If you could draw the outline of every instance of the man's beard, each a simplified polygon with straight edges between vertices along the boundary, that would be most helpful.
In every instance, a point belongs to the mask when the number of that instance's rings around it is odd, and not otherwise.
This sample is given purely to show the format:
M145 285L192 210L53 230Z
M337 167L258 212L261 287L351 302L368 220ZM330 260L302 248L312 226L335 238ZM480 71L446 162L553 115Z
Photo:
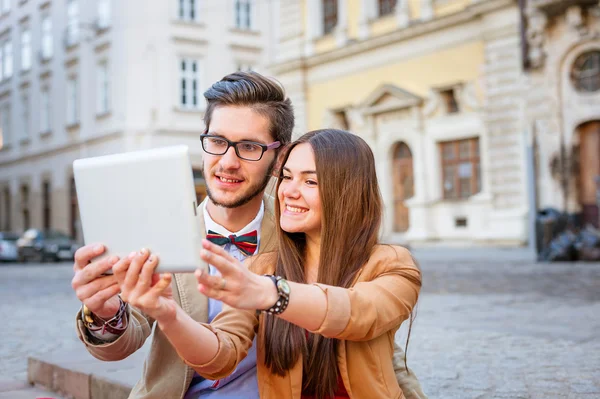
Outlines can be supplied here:
M248 188L249 194L245 195L233 202L221 202L215 199L211 192L210 188L208 184L206 186L208 196L211 201L215 205L230 209L240 207L246 204L252 200L259 195L261 195L266 188L270 180L273 168L274 168L275 162L272 162L268 169L266 174L264 178L260 183ZM206 182L209 180L205 178Z

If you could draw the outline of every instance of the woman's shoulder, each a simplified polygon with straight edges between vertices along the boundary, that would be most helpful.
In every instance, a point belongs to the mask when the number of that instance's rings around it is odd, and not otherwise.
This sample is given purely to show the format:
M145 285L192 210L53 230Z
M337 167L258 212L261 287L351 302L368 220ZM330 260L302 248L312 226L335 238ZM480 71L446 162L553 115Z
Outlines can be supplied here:
M259 254L246 259L245 263L249 270L257 274L271 274L275 271L275 267L277 259L277 252L273 251Z
M400 261L402 263L414 263L414 259L410 251L406 248L401 246L388 244L377 244L373 249L369 261L391 260L392 259Z

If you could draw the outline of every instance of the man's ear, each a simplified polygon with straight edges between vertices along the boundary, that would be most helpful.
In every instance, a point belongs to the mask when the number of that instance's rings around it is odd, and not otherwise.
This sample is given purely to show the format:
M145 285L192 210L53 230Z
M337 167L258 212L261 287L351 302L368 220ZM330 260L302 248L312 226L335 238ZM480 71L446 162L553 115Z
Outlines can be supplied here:
M283 150L285 149L278 149L278 150L272 171L272 176L278 178L280 173L280 169L281 169L285 151Z

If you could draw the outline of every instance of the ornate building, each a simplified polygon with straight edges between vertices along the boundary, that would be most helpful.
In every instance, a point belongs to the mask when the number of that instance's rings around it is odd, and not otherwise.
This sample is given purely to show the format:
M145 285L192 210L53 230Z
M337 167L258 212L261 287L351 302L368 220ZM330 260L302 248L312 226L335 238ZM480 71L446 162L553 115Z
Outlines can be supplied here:
M523 60L525 72L524 96L525 100L525 128L537 149L536 169L538 178L536 189L539 208L552 207L572 213L582 213L583 222L599 226L598 203L600 199L600 9L598 0L527 0L522 6L523 36Z
M326 126L345 128L365 138L374 150L385 207L383 234L388 241L420 243L519 245L527 242L529 231L525 139L523 130L525 103L524 98L519 5L515 0L321 0L285 1L281 3L280 41L277 64L271 67L293 98L298 119L298 133Z

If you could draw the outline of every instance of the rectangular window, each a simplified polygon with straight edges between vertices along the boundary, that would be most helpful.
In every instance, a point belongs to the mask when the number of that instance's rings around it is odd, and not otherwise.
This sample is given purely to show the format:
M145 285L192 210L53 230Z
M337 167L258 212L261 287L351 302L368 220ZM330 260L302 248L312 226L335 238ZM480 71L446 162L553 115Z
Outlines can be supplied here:
M77 43L79 39L79 4L78 0L68 0L67 9L67 28L66 43L67 47L71 46Z
M23 95L21 99L21 123L22 133L21 140L25 140L29 139L30 135L30 111L29 98L27 95Z
M182 59L180 63L180 106L183 108L192 109L196 109L200 108L201 82L201 74L198 60L190 59Z
M394 12L396 6L397 0L378 0L378 13L379 17L391 14Z
M197 0L179 0L179 9L178 16L180 20L189 21L193 22L198 20L197 5Z
M24 229L26 230L30 228L30 221L29 198L29 188L25 183L21 187L21 204L22 208L21 209L23 225Z
M10 38L4 43L3 48L3 60L2 71L3 69L2 78L7 79L12 77L13 71L13 48L12 43Z
M440 95L445 108L446 114L459 113L459 107L458 102L456 96L456 90L453 88L440 91Z
M253 71L253 69L252 65L248 63L241 62L237 64L237 71Z
M42 20L41 25L42 31L41 54L43 60L49 60L53 55L53 46L52 25L52 21L50 15L45 15Z
M21 34L21 70L26 71L31 68L31 54L32 50L31 45L31 32L29 28L24 28Z
M465 199L477 193L481 190L481 178L479 144L479 138L468 139L444 142L440 143L440 152L442 164L442 186L444 199Z
M323 0L322 4L323 10L323 34L328 34L332 32L337 24L338 15L337 2L339 0Z
M43 225L44 229L51 229L51 197L50 182L47 180L42 183L43 210Z
M3 146L10 145L12 141L12 137L10 118L10 107L8 104L3 106L0 110L0 126L2 133L2 142Z
M11 8L11 0L1 0L1 5L0 14L5 14L9 12Z
M244 30L252 30L252 0L235 0L235 24L236 28Z
M9 187L5 187L3 191L4 191L4 208L6 217L5 218L4 223L4 227L3 225L5 231L10 231L11 229L11 217L12 213L11 204L11 195Z
M77 123L79 119L78 94L78 83L76 77L72 77L67 80L67 97L66 101L67 107L67 125L73 125Z
M97 115L101 115L109 112L110 106L109 100L110 96L109 97L110 92L108 66L106 62L98 64L97 68L96 79L96 91L97 95L96 104L96 111Z
M51 116L51 105L49 87L44 87L41 92L40 97L40 132L44 133L51 131L50 114Z
M98 12L97 27L101 29L107 29L110 25L110 19L111 9L110 0L98 0L97 3L98 8Z

